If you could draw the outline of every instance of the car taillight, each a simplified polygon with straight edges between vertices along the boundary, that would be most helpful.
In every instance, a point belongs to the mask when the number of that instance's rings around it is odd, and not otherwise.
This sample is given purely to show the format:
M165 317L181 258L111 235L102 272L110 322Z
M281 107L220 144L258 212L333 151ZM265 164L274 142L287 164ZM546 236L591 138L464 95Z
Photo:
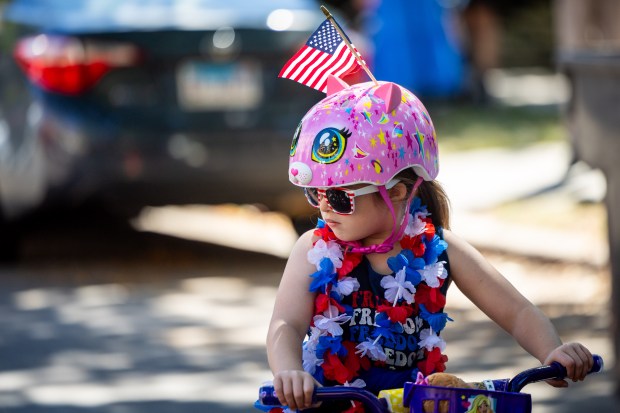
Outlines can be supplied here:
M40 34L36 36L23 38L17 43L14 53L15 58L29 79L35 84L48 91L66 95L79 95L90 89L112 68L135 65L140 59L139 49L130 44L94 41L88 39Z

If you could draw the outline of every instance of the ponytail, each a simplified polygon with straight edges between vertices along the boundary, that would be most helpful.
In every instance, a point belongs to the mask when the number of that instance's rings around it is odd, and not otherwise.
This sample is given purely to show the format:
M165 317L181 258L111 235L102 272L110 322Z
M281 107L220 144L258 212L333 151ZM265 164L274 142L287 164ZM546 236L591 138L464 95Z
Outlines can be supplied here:
M447 195L439 182L434 181L423 181L418 188L417 195L421 200L423 205L426 205L432 221L434 225L446 229L450 229L450 203ZM408 187L408 191L412 189L417 177L413 169L409 168L395 176Z

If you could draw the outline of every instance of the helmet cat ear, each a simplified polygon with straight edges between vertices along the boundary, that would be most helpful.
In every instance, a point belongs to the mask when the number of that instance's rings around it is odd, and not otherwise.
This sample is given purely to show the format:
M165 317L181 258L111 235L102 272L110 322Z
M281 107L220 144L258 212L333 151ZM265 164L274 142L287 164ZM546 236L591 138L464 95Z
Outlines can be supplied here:
M392 111L397 108L401 101L402 96L400 88L396 84L389 82L387 82L378 87L374 92L374 95L381 98L385 103L385 111L388 113Z
M343 80L330 74L327 79L326 90L326 95L329 96L334 94L350 86Z

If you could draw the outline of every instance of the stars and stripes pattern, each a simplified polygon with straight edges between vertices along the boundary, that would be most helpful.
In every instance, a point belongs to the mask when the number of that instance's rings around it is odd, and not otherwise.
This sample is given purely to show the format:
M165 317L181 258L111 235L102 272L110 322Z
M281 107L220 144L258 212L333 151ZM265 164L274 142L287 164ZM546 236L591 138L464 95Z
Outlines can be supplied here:
M326 92L327 79L330 74L340 78L356 71L361 67L353 53L329 19L326 19L310 37L303 47L285 64L278 76L293 80L320 91ZM352 49L359 55L355 47L351 45Z

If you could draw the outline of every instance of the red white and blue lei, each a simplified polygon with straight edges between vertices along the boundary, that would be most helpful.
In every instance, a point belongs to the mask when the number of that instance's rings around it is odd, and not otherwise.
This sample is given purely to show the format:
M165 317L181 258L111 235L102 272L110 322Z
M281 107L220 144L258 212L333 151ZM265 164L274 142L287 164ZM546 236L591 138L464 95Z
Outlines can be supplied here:
M444 311L445 296L440 289L447 277L446 262L437 259L447 249L447 243L438 236L426 208L419 199L415 197L410 209L409 223L400 242L402 250L397 256L388 259L388 265L394 274L383 276L381 283L384 290L384 301L377 307L374 335L363 342L356 344L342 338L343 332L341 325L350 321L353 316L342 303L342 299L361 288L359 282L348 275L362 260L362 254L350 252L347 247L342 245L331 230L321 220L314 232L318 239L308 253L308 261L316 266L317 271L309 276L313 278L309 290L316 293L314 314L307 339L303 344L303 368L321 382L325 379L344 385L365 386L364 382L358 378L360 371L369 369L373 365L381 365L387 360L382 344L385 339L403 331L403 325L410 316L417 315L427 322L429 327L420 331L419 349L424 351L424 356L417 364L417 371L426 376L434 372L444 371L447 357L442 354L447 343L438 335L450 319Z

